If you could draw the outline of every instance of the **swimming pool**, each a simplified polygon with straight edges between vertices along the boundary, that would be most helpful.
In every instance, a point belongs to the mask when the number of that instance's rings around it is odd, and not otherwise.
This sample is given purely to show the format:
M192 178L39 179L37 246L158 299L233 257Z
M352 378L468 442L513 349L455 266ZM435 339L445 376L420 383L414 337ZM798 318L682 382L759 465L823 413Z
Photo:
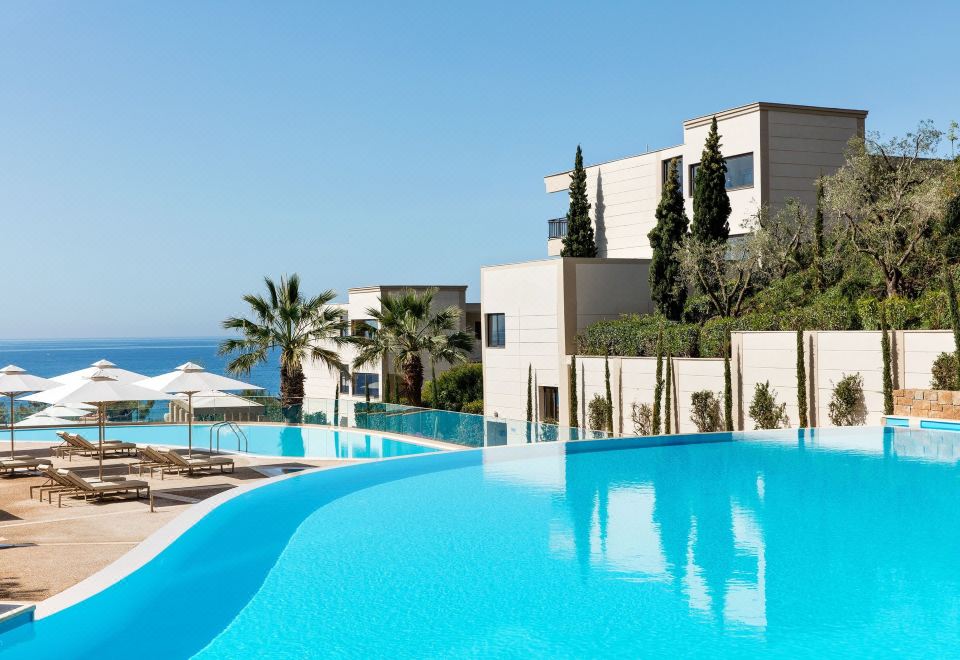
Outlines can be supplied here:
M245 443L231 430L225 427L220 435L220 450L235 451L248 448L250 454L291 457L375 459L433 452L434 448L410 442L398 440L375 433L353 430L336 430L331 428L289 425L249 424L240 426L249 443ZM187 426L178 424L136 425L107 427L106 438L146 444L187 447ZM25 429L16 431L16 440L43 442L51 445L59 443L55 433L63 428L46 429ZM210 443L210 424L195 424L193 428L193 447L197 450L207 450ZM96 425L65 430L81 434L95 444L98 432ZM214 446L216 446L216 431L214 431Z
M40 658L55 640L73 656L128 657L133 639L138 657L198 658L347 656L408 657L467 657L806 656L941 656L954 654L960 639L960 578L959 435L946 432L872 428L799 432L793 431L548 444L450 452L302 474L242 494L213 510L146 565L100 593L58 613L0 635L3 658Z

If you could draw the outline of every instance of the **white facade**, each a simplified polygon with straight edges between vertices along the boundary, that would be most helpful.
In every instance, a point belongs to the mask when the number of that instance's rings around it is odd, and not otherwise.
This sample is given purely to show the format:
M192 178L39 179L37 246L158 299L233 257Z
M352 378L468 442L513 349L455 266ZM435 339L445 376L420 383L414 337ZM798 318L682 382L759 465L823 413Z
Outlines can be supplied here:
M655 225L655 213L664 179L665 164L677 157L682 158L682 181L688 216L692 219L691 167L699 162L712 117L717 117L722 152L728 160L728 194L731 204L730 228L732 234L742 233L741 224L755 214L762 205L780 206L789 198L795 198L812 208L815 204L815 182L818 177L832 173L842 165L844 151L851 136L863 134L866 111L766 103L754 103L683 122L683 144L587 167L588 191L599 256L603 257L650 258L651 252L647 235ZM545 177L546 192L566 194L570 172L566 171ZM548 255L560 254L561 238L548 239Z
M526 418L528 368L535 377L537 415L541 420L556 415L561 426L569 423L569 357L576 352L576 334L595 321L630 313L652 312L648 281L650 250L647 234L655 225L655 212L669 161L682 158L681 177L688 216L692 218L692 168L699 162L712 118L716 116L723 154L727 160L731 234L742 233L742 225L763 206L778 207L791 197L812 208L816 200L816 179L841 167L849 139L864 134L866 111L765 103L756 103L683 121L683 143L674 146L587 167L588 190L599 255L597 259L550 259L481 269L481 294L485 415L521 420ZM735 399L740 428L750 427L743 418L755 383L767 379L780 390L790 418L796 421L795 336L743 333L733 339L738 352ZM879 343L868 333L852 339L840 333L815 333L807 338L827 359L810 367L813 380L809 397L812 418L825 425L831 378L854 369L862 373L872 422L875 418ZM654 362L647 358L610 358L616 433L631 434L631 406L652 401ZM673 427L683 432L696 430L689 418L690 394L701 389L723 392L723 360L674 359L676 378L672 395L677 407ZM590 398L604 390L602 357L580 358L578 377L579 422L584 423ZM565 194L569 185L569 171L545 177L546 192ZM561 239L548 239L548 256L560 255ZM491 341L491 328L502 328L502 345ZM921 356L926 374L934 356L928 351ZM491 316L502 316L502 326L491 325Z
M330 370L324 365L308 359L304 364L305 382L305 396L309 399L333 399L338 388L341 400L345 402L361 401L366 399L365 386L370 385L370 397L372 401L383 400L388 386L388 378L393 378L392 387L398 387L391 359L383 360L357 368L351 366L357 354L356 349L349 344L337 348L341 361L349 367L341 382L341 374ZM422 292L428 289L435 289L433 308L437 311L449 306L454 306L461 310L459 329L472 332L480 327L475 324L479 321L479 303L466 303L466 286L388 285L349 288L347 303L339 305L350 325L350 332L355 333L363 322L372 320L368 309L380 309L380 297L386 294L397 294L408 289ZM480 339L475 339L474 350L470 357L475 361L480 358ZM436 370L438 374L448 369L449 365L445 363L437 363ZM425 361L425 379L430 379L430 365ZM345 415L352 410L352 406L343 405L341 409ZM329 348L336 348L331 341Z
M652 307L648 284L649 261L633 259L580 259L564 258L486 267L481 269L481 306L484 317L482 337L485 415L523 421L526 417L528 371L532 368L536 381L536 402L539 420L557 418L562 425L567 423L568 409L562 405L568 386L567 355L574 353L577 333L598 320L614 318L626 313L651 313ZM498 341L493 332L502 317L502 342Z

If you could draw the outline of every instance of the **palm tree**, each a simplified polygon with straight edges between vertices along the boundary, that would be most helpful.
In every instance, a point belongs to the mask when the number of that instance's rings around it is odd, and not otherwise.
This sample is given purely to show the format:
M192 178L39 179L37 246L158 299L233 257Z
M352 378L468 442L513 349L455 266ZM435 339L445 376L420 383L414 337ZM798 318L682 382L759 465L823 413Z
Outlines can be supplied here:
M377 326L367 324L363 332L348 339L359 348L352 366L356 369L384 358L389 355L393 356L393 367L401 375L404 393L410 404L421 406L424 367L423 358L430 359L433 372L435 363L442 361L452 364L466 362L473 343L472 335L457 329L460 309L452 305L433 313L432 304L436 289L430 289L420 292L408 289L400 293L382 295L379 300L380 308L368 308L367 313Z
M272 349L280 352L280 391L281 405L285 408L301 404L304 394L303 360L306 356L325 365L331 370L343 368L338 351L330 347L342 344L341 331L347 328L341 310L328 304L337 295L330 289L312 298L305 298L300 289L300 278L296 273L288 277L281 277L278 285L269 277L264 278L268 296L248 294L242 298L250 307L253 318L229 317L222 324L225 329L238 331L242 337L227 339L220 344L219 351L220 355L237 354L226 366L230 372L247 375L254 366L266 362Z

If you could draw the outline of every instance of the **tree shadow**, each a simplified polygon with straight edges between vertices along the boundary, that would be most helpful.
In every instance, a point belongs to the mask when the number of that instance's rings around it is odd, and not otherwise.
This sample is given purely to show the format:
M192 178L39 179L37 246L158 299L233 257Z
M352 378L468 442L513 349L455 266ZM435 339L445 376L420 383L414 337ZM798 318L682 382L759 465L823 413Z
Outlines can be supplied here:
M595 237L598 257L607 257L608 240L606 235L605 214L605 206L602 179L602 175L598 170L597 181L597 187L594 206L594 214L596 233Z
M42 589L36 589L24 588L18 580L12 577L0 576L0 600L29 601L39 600L47 595L46 591Z

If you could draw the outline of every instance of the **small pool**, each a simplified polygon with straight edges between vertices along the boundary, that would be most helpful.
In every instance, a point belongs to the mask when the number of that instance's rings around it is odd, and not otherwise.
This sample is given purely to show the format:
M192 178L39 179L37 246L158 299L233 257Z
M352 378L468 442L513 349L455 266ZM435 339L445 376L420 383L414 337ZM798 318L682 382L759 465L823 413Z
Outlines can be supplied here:
M293 457L359 459L375 459L434 452L435 448L356 430L335 430L331 428L283 425L249 424L240 427L248 442L249 453L259 455ZM106 438L148 445L187 446L187 425L163 424L107 427ZM16 430L16 440L44 442L52 445L59 443L56 433L61 428ZM220 450L235 451L247 449L247 445L231 430L224 428L220 434ZM211 437L209 424L194 424L193 429L193 448L207 451ZM80 434L95 444L98 436L97 426L65 429ZM216 446L216 431L214 431L214 446Z
M214 509L147 564L96 595L28 625L0 634L3 658L43 658L55 644L74 657L128 657L134 639L137 658L469 657L536 658L625 657L942 657L955 655L960 644L960 433L874 428L725 434L548 444L448 452L300 474L247 492Z

